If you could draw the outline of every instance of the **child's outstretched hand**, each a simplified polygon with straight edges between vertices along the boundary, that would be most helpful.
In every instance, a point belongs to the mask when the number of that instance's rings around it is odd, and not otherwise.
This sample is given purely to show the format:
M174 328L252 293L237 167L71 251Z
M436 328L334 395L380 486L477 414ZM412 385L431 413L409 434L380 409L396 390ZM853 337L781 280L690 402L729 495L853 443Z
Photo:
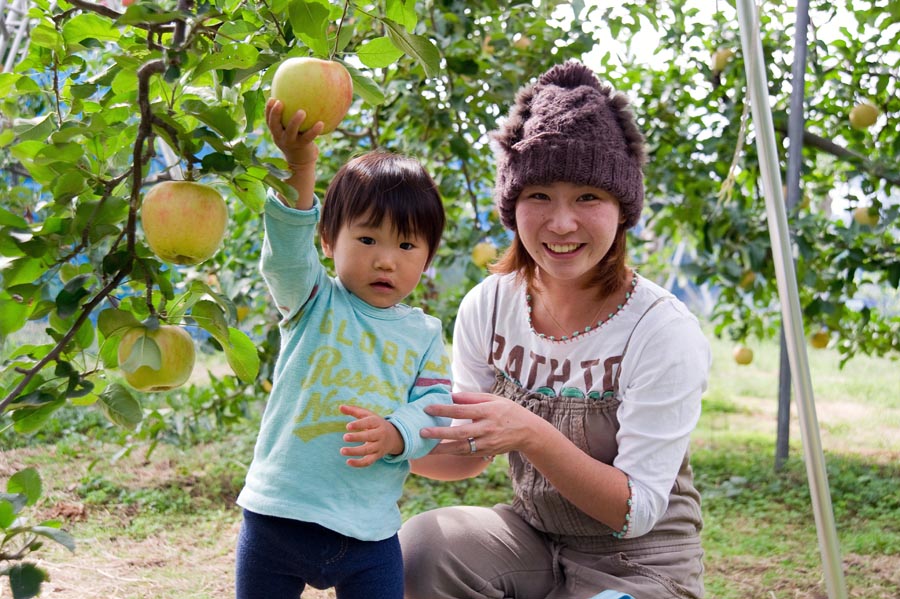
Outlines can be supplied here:
M297 170L315 164L318 157L318 148L314 141L324 128L324 124L320 121L304 132L300 133L300 129L306 117L306 113L300 109L295 113L286 127L282 123L282 117L284 106L280 101L270 98L267 103L265 109L266 122L274 142L283 153L292 170Z
M340 411L357 419L347 424L348 433L344 434L343 441L353 443L361 443L361 445L345 447L341 448L341 455L354 457L347 460L347 464L353 467L368 467L386 455L396 455L403 452L404 444L399 432L390 422L372 411L357 406L345 405L340 405Z

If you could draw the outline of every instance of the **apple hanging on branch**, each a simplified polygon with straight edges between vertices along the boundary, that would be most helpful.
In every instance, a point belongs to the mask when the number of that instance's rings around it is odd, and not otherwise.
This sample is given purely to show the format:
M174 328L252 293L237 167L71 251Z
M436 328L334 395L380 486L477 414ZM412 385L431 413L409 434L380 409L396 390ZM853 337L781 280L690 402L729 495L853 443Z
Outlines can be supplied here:
M133 327L124 333L118 347L118 362L127 383L138 391L153 392L170 390L182 385L190 378L195 362L195 346L192 338L184 328L172 325L162 325L155 328L144 326Z
M321 120L324 125L323 134L333 132L343 119L351 106L353 94L353 81L347 69L339 62L308 57L294 57L284 60L277 68L271 84L271 96L284 104L282 123L286 128L297 110L305 110L306 116L301 131L308 129Z
M141 207L141 220L146 241L155 255L165 262L181 265L193 265L201 263L213 256L219 248L223 240L228 220L227 206L221 194L210 186L190 181L164 181L153 186L143 199Z

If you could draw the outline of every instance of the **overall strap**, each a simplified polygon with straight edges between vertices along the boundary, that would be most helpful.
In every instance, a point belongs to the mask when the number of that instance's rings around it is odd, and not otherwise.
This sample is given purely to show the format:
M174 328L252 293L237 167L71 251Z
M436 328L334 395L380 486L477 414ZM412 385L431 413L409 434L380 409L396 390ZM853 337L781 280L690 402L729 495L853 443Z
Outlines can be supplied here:
M496 332L496 326L498 310L499 300L500 279L498 276L497 279L495 289L493 310L491 322L491 334L489 339L487 361L488 365L493 365L492 349Z
M621 372L621 364L624 363L624 359L627 352L630 341L640 323L651 310L658 305L673 298L671 295L666 295L658 298L648 307L635 324L630 333L621 355L621 360L619 363L619 367L616 372L613 389L614 394L618 396L619 384L619 380Z

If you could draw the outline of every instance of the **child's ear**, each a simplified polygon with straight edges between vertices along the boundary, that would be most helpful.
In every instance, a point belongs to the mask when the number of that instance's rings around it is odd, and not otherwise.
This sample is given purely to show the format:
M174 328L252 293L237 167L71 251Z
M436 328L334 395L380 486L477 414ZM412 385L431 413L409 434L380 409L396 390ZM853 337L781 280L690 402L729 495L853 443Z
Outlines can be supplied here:
M327 258L333 258L333 249L331 244L324 236L320 236L320 241L323 253Z

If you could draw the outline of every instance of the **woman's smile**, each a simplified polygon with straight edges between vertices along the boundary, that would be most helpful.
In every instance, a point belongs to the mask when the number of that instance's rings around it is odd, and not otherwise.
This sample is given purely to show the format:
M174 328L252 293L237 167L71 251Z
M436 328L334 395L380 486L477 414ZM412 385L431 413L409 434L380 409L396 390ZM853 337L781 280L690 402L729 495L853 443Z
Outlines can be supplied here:
M545 243L544 246L553 254L570 254L583 246L585 244L577 243Z

